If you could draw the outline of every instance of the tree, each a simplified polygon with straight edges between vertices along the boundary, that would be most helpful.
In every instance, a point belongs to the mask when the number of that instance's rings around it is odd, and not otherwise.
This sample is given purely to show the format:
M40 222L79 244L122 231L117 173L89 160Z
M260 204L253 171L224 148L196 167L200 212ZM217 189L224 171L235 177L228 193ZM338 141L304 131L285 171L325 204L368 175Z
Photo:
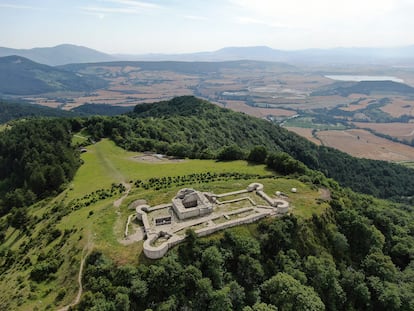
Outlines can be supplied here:
M183 144L177 143L172 143L168 148L167 154L182 158L184 158L188 156L190 154L191 146Z
M285 216L280 219L274 220L269 224L263 223L259 224L259 231L262 231L261 242L262 253L268 258L272 258L277 255L280 250L287 250L293 247L295 237L299 229L298 228L299 226L297 218L293 216Z
M401 304L401 300L400 291L397 284L385 281L381 281L378 277L372 276L367 278L369 287L372 294L373 305L373 309L377 311L389 311L400 310Z
M257 257L260 253L260 244L257 240L253 238L248 236L240 235L234 233L230 231L225 231L224 236L221 240L221 247L226 249L231 252L231 259L237 260L240 255L248 255L251 257ZM227 268L234 270L235 266Z
M193 263L199 259L199 254L200 256L201 250L199 240L195 231L191 229L187 229L186 232L186 238L185 243L179 245L178 250L180 260L181 260L184 265Z
M263 283L261 287L262 291L262 297L264 302L277 306L281 311L320 311L325 310L325 306L312 287L303 285L291 276L285 273L277 273L276 275Z
M13 208L11 212L8 217L8 222L13 228L24 230L29 220L29 217L27 213L27 209L23 208Z
M268 167L282 174L289 174L298 173L302 174L306 172L306 166L301 162L295 159L288 154L283 152L278 152L276 153L271 153L267 158L266 163Z
M262 146L255 146L250 152L247 158L248 161L258 163L265 163L265 161L267 157L267 152L268 154L266 147Z
M390 257L385 255L381 251L377 250L375 252L368 254L362 262L362 266L367 276L376 276L385 281L394 281L398 278L398 273L396 268L392 262Z
M240 255L238 259L237 272L237 277L238 281L246 290L250 290L254 289L261 283L264 276L264 272L262 267L259 261L247 255Z
M188 265L184 270L181 276L182 288L182 293L180 297L180 301L182 301L184 305L186 305L192 309L195 298L197 291L198 281L202 278L202 274L200 270L196 267L192 265Z
M240 147L234 144L233 145L227 146L222 149L217 156L217 159L223 161L239 160L244 159L244 154Z
M207 310L207 308L210 302L213 298L213 295L214 291L211 284L211 280L207 278L202 278L197 281L196 286L196 292L194 302L194 310Z
M132 280L131 288L130 289L131 293L131 297L133 301L139 302L143 303L141 302L146 298L148 291L148 287L146 282L138 278L136 278Z
M130 302L129 297L127 294L123 293L117 293L115 297L114 306L115 304L115 309L118 311L129 311L130 309Z
M225 287L221 289L214 291L212 298L208 307L208 310L215 311L230 311L234 310L229 295L229 291L230 291L229 287Z
M301 269L302 262L300 256L295 249L290 249L286 252L282 250L276 255L274 263L270 265L270 268L273 273L279 272L284 272L290 275L303 284L307 284L307 278L305 273Z
M344 290L346 294L347 305L353 306L354 309L361 310L366 310L370 305L371 297L369 289L365 281L365 276L363 272L354 270L350 266L342 272L342 277L340 281L341 285Z
M165 301L161 302L158 306L156 310L159 311L169 311L176 310L177 308L177 300L175 296L171 296Z
M263 303L263 302L261 303L257 303L252 306L253 307L248 306L244 308L243 307L243 311L278 311L278 309L276 306L269 304Z
M345 235L349 244L351 253L351 258L356 262L360 262L369 253L371 249L382 249L385 243L385 239L381 232L372 225L370 225L369 219L360 215L355 209L345 209L337 213L336 218L337 218L340 231Z
M222 287L223 277L224 272L223 267L224 261L221 254L216 246L211 246L204 250L201 260L201 269L204 275L210 279L214 288L218 289Z
M345 295L343 290L338 280L340 272L336 270L335 263L330 258L324 257L309 256L304 263L305 271L310 285L312 286L329 310L343 310L342 306L345 300Z
M229 287L229 291L228 295L231 301L232 306L234 310L238 311L242 310L243 306L244 306L245 294L244 288L237 283L236 281L231 281L227 286Z

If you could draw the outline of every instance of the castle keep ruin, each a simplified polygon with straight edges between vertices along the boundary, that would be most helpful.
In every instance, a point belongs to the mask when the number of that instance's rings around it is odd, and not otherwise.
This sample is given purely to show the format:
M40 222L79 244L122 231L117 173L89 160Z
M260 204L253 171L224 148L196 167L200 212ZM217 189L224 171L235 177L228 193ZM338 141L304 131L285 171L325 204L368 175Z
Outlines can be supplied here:
M186 237L185 231L190 228L199 236L204 236L220 230L242 224L251 223L268 216L288 213L289 203L285 200L271 197L265 193L263 185L258 183L252 183L246 189L222 194L217 194L202 192L189 188L181 189L170 203L151 207L147 205L140 205L136 207L136 217L143 222L144 232L147 238L143 245L144 254L149 258L154 259L161 258L172 247L183 241ZM223 198L231 196L230 200L222 200Z
M172 199L172 206L174 211L180 220L182 220L194 217L201 217L210 214L213 210L213 205L210 201L208 197L203 193L190 188L186 188L181 190L177 193L176 197Z

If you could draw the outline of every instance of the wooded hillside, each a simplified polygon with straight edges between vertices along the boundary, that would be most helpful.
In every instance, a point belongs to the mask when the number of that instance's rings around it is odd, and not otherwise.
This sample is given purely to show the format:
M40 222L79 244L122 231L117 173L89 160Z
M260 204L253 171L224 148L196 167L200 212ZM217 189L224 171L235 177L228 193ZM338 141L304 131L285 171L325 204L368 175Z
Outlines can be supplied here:
M382 198L390 198L402 201L410 201L414 187L414 170L408 169L399 165L386 162L355 158L337 150L314 144L301 137L267 121L259 119L218 107L205 101L190 96L186 96L159 103L138 105L132 114L109 118L99 117L88 119L84 123L91 135L97 139L103 137L111 137L117 144L126 149L137 151L151 151L183 157L200 158L216 158L226 147L234 145L240 148L243 154L247 157L248 152L257 145L264 146L269 152L282 151L287 153L292 157L302 162L311 169L319 170L328 176L338 181L342 186L351 188L355 191L373 195Z

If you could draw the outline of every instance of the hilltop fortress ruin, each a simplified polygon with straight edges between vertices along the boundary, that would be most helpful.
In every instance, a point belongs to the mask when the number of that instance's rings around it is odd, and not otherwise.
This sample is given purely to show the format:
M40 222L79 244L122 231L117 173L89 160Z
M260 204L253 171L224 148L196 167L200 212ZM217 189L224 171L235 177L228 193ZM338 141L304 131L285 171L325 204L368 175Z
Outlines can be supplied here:
M285 199L271 197L265 193L263 185L259 183L252 183L246 189L222 194L217 194L197 191L190 188L181 189L170 203L153 206L142 204L136 207L136 216L142 223L146 239L143 245L144 254L149 258L154 259L161 258L172 247L185 240L187 229L192 228L198 236L204 236L220 230L242 224L251 223L268 216L286 214L289 209L289 204Z

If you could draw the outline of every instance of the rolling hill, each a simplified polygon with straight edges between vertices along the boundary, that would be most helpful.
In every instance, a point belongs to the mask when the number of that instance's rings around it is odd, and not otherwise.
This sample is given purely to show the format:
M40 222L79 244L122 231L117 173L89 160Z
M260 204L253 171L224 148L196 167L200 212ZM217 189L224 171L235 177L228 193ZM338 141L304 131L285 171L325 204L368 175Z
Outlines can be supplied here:
M21 102L8 101L0 99L0 124L5 123L11 120L22 118L35 117L73 117L79 115L73 112L52 108Z
M412 195L414 187L414 171L408 170L402 166L386 162L354 158L338 150L322 146L318 146L299 136L269 122L216 106L210 103L191 96L183 96L159 103L137 105L133 114L106 119L98 118L91 118L85 125L92 136L96 139L103 137L111 137L120 146L128 150L139 151L145 151L149 150L159 153L165 153L184 157L199 158L215 158L227 146L237 145L243 152L247 153L257 145L265 146L269 152L285 152L295 159L300 161L312 169L321 171L327 176L336 180L343 186L349 187L356 191L369 194L383 198L392 198L401 200ZM379 170L385 174L378 174Z
M99 62L110 61L115 60L113 56L94 50L86 47L67 44L64 44L53 47L25 49L17 49L2 47L0 47L0 57L15 55L27 58L33 61L51 66L62 65L72 63Z
M373 93L397 94L404 95L410 95L414 94L414 88L406 84L392 81L361 81L359 82L336 82L332 84L325 86L321 87L320 89L316 90L311 93L312 96L327 96L338 95L346 97L352 94L362 94L369 95Z
M60 91L90 91L95 89L104 87L106 82L95 77L83 76L56 68L34 62L26 58L19 56L8 56L0 58L0 94L15 95L29 95Z
M191 61L121 61L98 63L72 64L61 66L58 68L74 72L92 72L96 69L100 74L103 70L99 67L134 67L144 71L168 71L191 74L208 74L215 73L222 70L229 69L237 69L241 68L259 70L272 69L276 69L290 71L294 71L298 69L291 65L284 63L248 60L239 60L235 61L223 61L219 62L199 61L189 62Z

